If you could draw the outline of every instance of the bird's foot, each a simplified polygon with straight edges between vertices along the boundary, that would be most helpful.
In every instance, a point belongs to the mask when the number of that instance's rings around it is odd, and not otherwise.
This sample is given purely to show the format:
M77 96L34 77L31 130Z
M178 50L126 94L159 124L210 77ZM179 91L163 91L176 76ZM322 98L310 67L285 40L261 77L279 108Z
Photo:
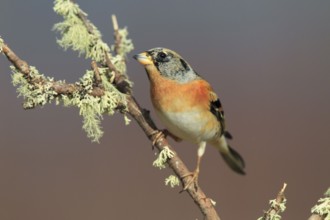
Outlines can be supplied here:
M152 133L151 136L155 136L153 142L152 140L152 144L153 148L160 139L165 138L168 136L169 136L177 142L179 142L183 140L169 132L167 129L162 129L164 130L158 130Z
M187 182L186 182L184 187L182 191L180 192L186 191L192 184L194 187L195 191L197 191L198 187L198 180L199 170L196 169L194 172L183 175L182 178L190 177Z
M155 136L153 141L152 142L152 150L154 150L154 146L155 148L157 142L161 139L166 138L166 133L165 135L163 131L156 130L158 131L154 131L151 135L151 136Z

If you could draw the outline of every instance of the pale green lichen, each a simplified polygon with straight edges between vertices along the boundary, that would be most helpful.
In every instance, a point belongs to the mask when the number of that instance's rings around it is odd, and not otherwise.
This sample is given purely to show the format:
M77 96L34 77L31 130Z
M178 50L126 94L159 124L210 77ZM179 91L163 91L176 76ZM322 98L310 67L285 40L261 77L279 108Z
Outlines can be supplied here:
M115 57L112 57L110 53L110 48L102 39L102 35L94 25L89 20L85 19L85 22L89 28L87 28L81 19L81 15L88 16L85 12L81 10L77 4L72 2L69 0L55 0L54 11L63 17L64 21L54 25L53 29L59 32L63 36L57 40L58 44L65 49L71 48L75 51L78 51L79 55L84 54L86 58L91 58L91 59L104 64L105 62L105 53L107 53L111 59L112 62L120 73L126 74L126 68L125 59L127 54L134 49L132 40L128 38L128 33L127 28L118 29L121 41L120 41L118 53ZM114 46L110 47L114 48Z
M122 40L119 46L121 52L115 56L111 56L110 48L102 39L101 34L95 26L87 19L87 15L84 11L80 9L79 5L69 0L54 0L54 11L63 17L63 21L54 25L53 29L57 31L61 34L61 38L57 40L58 44L65 49L71 49L86 57L105 65L105 54L107 54L118 71L123 74L126 74L126 67L125 58L126 54L133 50L133 46L132 42L128 37L128 33L126 29L120 29L119 33ZM57 104L61 100L65 106L79 106L80 112L84 119L83 129L86 131L88 136L94 141L98 141L103 132L99 123L103 119L102 114L106 114L110 115L114 114L116 108L119 102L125 107L126 100L124 95L117 90L113 85L114 73L107 68L99 68L100 75L104 92L103 97L94 97L87 94L92 91L94 80L94 72L88 70L77 85L83 87L83 92L75 93L69 96L61 95L57 100ZM125 124L128 124L130 120L124 115ZM132 84L130 81L126 80L131 86Z
M103 133L101 126L101 121L103 118L103 114L113 115L119 103L124 104L124 106L126 102L124 94L120 93L113 85L104 81L104 95L99 97L95 97L88 94L92 91L94 80L93 82L94 72L89 70L87 70L85 75L81 78L79 83L75 83L79 86L81 86L85 89L82 91L76 92L69 96L65 95L58 96L57 103L60 103L61 100L65 106L76 106L80 109L79 113L83 118L83 129L87 132L87 136L95 142L99 142L99 139L102 137ZM103 69L100 68L100 74L101 78L105 78Z
M318 204L314 206L311 210L312 213L315 214L319 215L324 217L324 220L330 220L330 187L325 194L325 198L322 198L318 200Z
M276 212L271 212L266 215L262 217L258 218L258 220L281 220L281 216L279 214L284 212L286 208L286 204L287 200L284 198L282 202L280 203L277 202L276 199L272 200L269 201L270 206L272 210L279 210Z
M83 129L87 132L87 136L97 143L103 134L101 123L104 114L113 115L120 102L121 110L125 111L126 102L125 95L118 91L113 84L114 72L109 70L109 68L99 68L101 83L99 87L103 88L103 96L97 97L90 95L95 85L95 73L89 69L76 84L77 91L70 94L57 94L53 88L54 83L66 83L63 81L54 82L54 79L45 76L39 73L35 67L31 66L28 76L22 74L19 70L12 66L12 82L17 88L18 96L24 97L24 109L33 108L37 106L42 106L56 99L56 104L62 104L65 106L75 106L79 108L79 113L83 118ZM78 52L81 56L83 53L85 56L104 65L105 63L105 54L107 54L116 68L120 73L125 74L126 72L125 55L133 49L133 45L130 39L128 39L128 33L126 29L120 29L119 33L122 40L120 44L120 52L115 56L111 55L109 46L103 42L101 34L98 30L87 18L87 14L75 3L69 0L54 0L54 11L64 18L63 22L54 25L54 30L56 30L61 34L61 38L57 40L58 44L65 49L71 49ZM124 114L125 124L128 124L130 120ZM0 50L2 49L3 41L0 37ZM132 83L127 80L130 85Z
M158 155L157 159L153 162L153 166L158 168L161 169L166 168L166 164L167 160L173 157L174 157L175 153L168 148L169 147L164 147L163 149Z
M176 187L174 186L179 186L180 182L177 176L171 175L169 177L165 179L165 183L166 187L168 185L172 188Z
M111 83L107 82L106 78L104 75L105 69L100 69L101 78L104 79L104 95L97 97L88 94L93 91L94 75L94 71L88 70L76 85L77 87L82 89L71 94L67 95L63 94L59 95L53 90L54 79L40 74L36 68L30 65L29 80L17 69L13 66L11 66L12 72L12 84L17 87L18 96L24 97L23 108L28 109L38 106L42 106L56 99L56 104L63 103L64 106L75 106L79 108L79 113L83 118L83 129L87 132L87 136L97 143L102 136L103 132L100 124L104 114L113 115L119 103L125 105L126 103L125 96L116 89ZM61 83L61 81L57 81L57 83Z
M124 114L124 117L125 125L129 125L131 121L132 120L128 118L126 114Z
M101 61L104 55L100 57L101 53L95 54L96 48L101 48L106 51L110 51L106 44L99 43L99 39L101 35L94 25L87 20L88 24L93 28L93 33L89 33L88 29L84 25L84 24L79 15L87 16L87 14L79 8L79 5L69 0L56 0L54 3L54 11L60 15L64 17L64 21L54 25L53 30L59 31L62 36L61 38L57 40L57 43L66 50L66 49L71 48L75 51L78 51L79 55L85 54L86 58L92 58L97 61Z
M30 65L30 71L29 76L36 82L32 84L28 81L20 71L13 66L10 66L12 73L12 81L13 85L17 87L18 96L24 97L23 108L28 109L33 108L37 106L42 106L50 102L54 99L57 94L52 88L53 78L46 77L42 74L40 74L36 68Z
M55 0L54 3L54 8L53 8L55 12L62 16L71 17L75 17L77 13L81 11L81 10L77 4L72 2L73 1L67 0ZM87 14L83 12L83 13L86 17Z
M118 28L118 32L121 38L120 41L119 50L117 51L119 56L125 57L127 53L128 53L134 49L134 47L131 39L128 38L128 34L127 27L119 29ZM114 45L110 47L113 51L115 49Z
M54 25L53 29L59 32L63 36L57 40L58 44L66 50L66 49L70 48L75 51L78 51L79 55L85 54L85 58L90 58L98 62L103 62L104 60L105 52L109 53L110 49L108 45L101 40L101 34L96 27L90 21L86 19L85 21L92 31L88 30L82 20L80 16L88 16L85 12L80 9L79 5L69 0L56 0L54 6L54 11L60 15L64 17L64 21Z

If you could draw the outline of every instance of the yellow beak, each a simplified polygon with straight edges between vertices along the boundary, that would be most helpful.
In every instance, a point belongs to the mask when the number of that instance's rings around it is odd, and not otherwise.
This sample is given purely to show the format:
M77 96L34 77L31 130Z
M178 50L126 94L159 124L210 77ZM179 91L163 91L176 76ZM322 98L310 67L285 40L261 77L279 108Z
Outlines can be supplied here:
M138 54L133 56L133 58L137 60L137 61L143 65L148 65L153 64L151 57L145 52Z

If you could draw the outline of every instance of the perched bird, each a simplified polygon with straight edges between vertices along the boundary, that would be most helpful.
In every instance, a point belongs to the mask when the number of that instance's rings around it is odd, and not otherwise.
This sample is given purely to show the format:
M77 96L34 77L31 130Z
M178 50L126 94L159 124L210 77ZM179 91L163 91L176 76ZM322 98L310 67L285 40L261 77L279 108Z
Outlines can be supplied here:
M220 100L208 82L195 72L189 64L177 53L171 50L164 48L154 48L133 56L139 63L143 65L147 73L150 83L151 100L157 115L170 134L177 140L181 139L189 141L198 145L197 158L197 166L194 172L185 176L192 175L191 181L187 183L184 189L187 189L190 184L197 181L201 159L205 151L206 144L211 144L219 151L225 161L231 169L240 174L245 174L244 170L245 164L243 158L232 148L227 143L226 138L231 139L231 135L226 131L224 113Z

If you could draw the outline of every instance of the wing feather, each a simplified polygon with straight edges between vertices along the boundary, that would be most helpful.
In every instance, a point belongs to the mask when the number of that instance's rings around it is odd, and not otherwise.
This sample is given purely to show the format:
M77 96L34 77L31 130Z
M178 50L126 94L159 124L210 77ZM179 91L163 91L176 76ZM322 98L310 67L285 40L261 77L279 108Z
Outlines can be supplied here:
M220 100L214 92L210 92L211 99L210 104L210 111L215 115L217 119L220 123L220 136L224 134L225 134L225 123L224 112Z

